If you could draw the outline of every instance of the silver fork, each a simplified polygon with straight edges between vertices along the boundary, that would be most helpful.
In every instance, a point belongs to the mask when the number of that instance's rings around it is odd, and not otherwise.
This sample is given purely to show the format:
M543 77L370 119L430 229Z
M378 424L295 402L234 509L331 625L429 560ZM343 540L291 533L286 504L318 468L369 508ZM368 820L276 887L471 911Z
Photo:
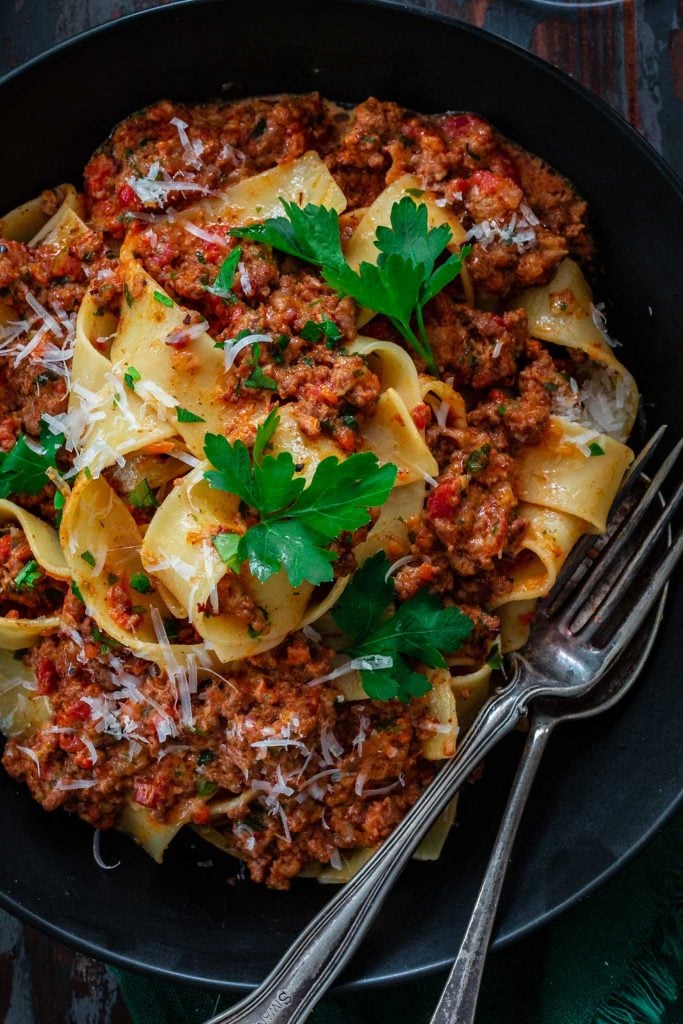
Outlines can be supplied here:
M609 670L639 630L683 551L683 530L678 535L637 596L630 593L628 585L649 561L683 496L683 483L657 518L644 544L633 535L651 506L683 446L680 441L664 462L630 516L625 518L588 570L580 568L574 558L537 620L525 655L510 655L511 682L485 704L472 725L455 757L447 762L404 819L361 870L310 922L262 984L239 1004L213 1017L207 1024L297 1024L302 1023L357 948L391 888L429 827L480 761L502 737L513 729L532 703L543 698L562 700L584 696ZM641 469L662 437L663 429L652 439L636 462L636 469ZM624 575L612 586L616 571L624 565ZM586 552L583 544L577 557ZM599 644L600 633L607 634Z
M429 1024L474 1024L478 996L494 923L512 849L518 829L533 783L552 732L559 722L577 721L606 712L622 699L634 684L651 650L660 627L666 598L665 586L647 629L643 628L607 674L582 698L541 703L533 708L530 716L529 731L487 867L461 944L438 1003Z

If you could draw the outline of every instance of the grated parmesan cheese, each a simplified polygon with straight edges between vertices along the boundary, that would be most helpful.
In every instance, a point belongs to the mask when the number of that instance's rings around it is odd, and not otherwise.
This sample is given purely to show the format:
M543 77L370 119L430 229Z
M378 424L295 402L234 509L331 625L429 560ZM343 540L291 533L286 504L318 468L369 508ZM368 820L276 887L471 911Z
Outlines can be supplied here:
M55 789L62 791L68 791L86 789L91 788L97 785L97 779L84 779L74 780L70 782L65 782L60 779L55 785Z
M165 343L169 345L176 345L182 342L190 342L200 337L205 333L209 326L207 320L203 320L198 323L183 327L169 334L165 339ZM139 391L139 384L137 388Z
M38 778L41 778L41 765L37 755L35 751L30 748L23 746L17 745L16 749L17 749L23 753L33 761L36 765Z
M230 370L232 367L238 354L245 349L256 343L266 344L272 343L272 339L271 335L265 334L252 334L246 336L238 341L232 339L225 342L224 350L225 366L226 370Z
M203 150L203 144L199 141L195 143L191 142L187 133L188 124L179 118L175 117L170 119L170 123L176 128L183 151L184 158L188 164L196 169L201 169L203 165L200 155Z
M208 231L189 221L184 220L180 222L183 229L194 236L209 243L218 245L222 247L227 247L227 240L222 236Z
M415 560L413 555L405 555L392 563L387 571L385 575L385 583L403 566Z
M374 655L367 655L363 657L352 659L323 676L317 677L307 682L307 686L315 686L330 681L348 674L353 671L372 671L390 668L394 665L392 656Z
M105 863L101 855L100 843L101 843L101 829L96 829L93 836L93 857L97 865L104 870L112 870L118 867L122 862L118 861L114 864L109 864Z

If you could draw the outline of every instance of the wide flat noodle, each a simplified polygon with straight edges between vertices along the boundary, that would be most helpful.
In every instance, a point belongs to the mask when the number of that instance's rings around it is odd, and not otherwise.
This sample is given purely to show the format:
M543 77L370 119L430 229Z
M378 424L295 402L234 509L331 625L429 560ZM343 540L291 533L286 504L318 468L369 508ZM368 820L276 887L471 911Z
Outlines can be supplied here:
M98 315L98 303L89 291L84 297L78 313L72 370L72 387L69 395L67 445L77 451L75 468L79 470L87 467L94 477L115 462L122 466L126 455L170 439L175 435L175 427L164 418L160 419L155 405L146 403L127 386L123 378L126 366L115 364L96 347L95 342L115 329L116 319L109 315L104 318Z
M108 598L110 574L129 580L131 574L145 571L140 556L142 539L139 529L129 510L103 477L91 478L81 475L65 504L60 532L60 540L74 580L79 588L89 612L103 631L136 654L168 669L170 656L182 666L187 664L188 657L192 655L202 663L206 660L204 645L170 645L170 651L158 642L151 616L152 609L156 609L163 618L169 611L158 592L136 593L136 605L143 609L143 621L135 632L123 628L113 616Z
M438 464L413 420L402 398L394 388L388 388L379 398L374 416L363 424L362 434L365 447L374 452L381 463L392 463L398 467L397 487L420 480L432 480L439 474Z
M520 649L525 646L528 640L537 602L533 599L526 600L512 601L501 606L498 610L500 621L501 653L509 653Z
M65 251L81 237L87 233L89 229L74 208L65 202L31 239L29 244L33 247L40 245L57 253Z
M593 295L578 265L568 257L561 264L548 285L527 290L513 300L512 307L524 309L527 313L530 336L549 342L585 352L596 365L587 372L585 381L581 381L587 415L594 420L598 428L622 441L628 437L636 418L639 398L637 386L632 376L616 357L599 326L599 314L593 303Z
M444 846L456 818L459 794L456 794L428 832L413 854L413 859L419 861L437 861L440 857Z
M437 421L443 406L447 407L447 419L451 421L448 425L453 428L464 430L467 426L467 416L465 403L462 397L448 382L435 379L426 375L420 375L419 379L421 400L427 403L432 410Z
M488 664L478 665L467 659L457 656L451 659L447 659L451 676L451 684L456 704L456 711L459 725L463 732L469 729L477 713L488 698L492 669Z
M516 513L528 523L521 545L521 553L516 559L510 571L513 581L512 589L503 597L490 603L489 608L495 609L506 603L533 600L546 596L550 592L565 561L579 538L586 532L594 532L594 527L576 516L541 506L520 502Z
M325 458L332 456L340 458L342 454L339 447L330 435L322 434L313 440L304 434L294 413L288 404L278 408L280 422L272 438L271 447L274 455L284 451L290 453L296 466L301 467L298 473L310 482L320 462Z
M220 613L211 606L212 592L226 573L231 572L221 560L211 540L220 528L234 524L240 500L235 496L212 488L203 477L204 464L191 472L172 490L155 514L147 530L140 554L145 569L151 577L161 581L204 639L209 642L221 663L259 654L275 646L301 622L314 587L308 583L293 589L282 570L263 584L249 575L241 581L256 604L267 613L268 623L263 632L255 637L249 636L246 625L229 612Z
M242 396L238 405L227 405L222 396L221 379L225 373L224 356L207 333L203 333L180 347L168 343L169 338L186 328L187 310L172 301L170 306L162 300L172 300L135 259L124 258L124 285L132 299L123 303L120 324L110 352L112 362L135 367L143 379L136 385L136 394L141 395L183 440L188 449L197 457L202 458L206 432L217 433L229 438L253 433L254 425L267 416L269 401L268 395ZM176 405L202 418L202 422L178 422Z
M367 361L369 366L380 378L382 391L394 388L410 411L421 401L421 387L414 361L404 349L392 342L383 341L358 335L352 344L348 346L347 352L363 356Z
M38 196L33 199L11 210L0 219L0 236L5 238L32 245L38 244L36 239L51 219L42 209L42 197ZM64 195L64 200L57 213L64 207L74 210L81 217L85 215L82 202L73 185L63 184L56 189Z
M596 444L605 454L593 456L584 454L586 428L559 417L552 417L540 445L522 449L517 462L517 494L521 500L583 519L590 525L590 532L601 533L605 531L608 514L626 469L633 459L633 452L623 444L597 432L591 432L590 443Z
M448 247L453 252L459 252L466 238L466 232L455 215L445 207L437 206L435 197L429 192L422 189L417 178L407 173L384 189L360 220L347 245L345 254L348 263L356 271L363 262L376 265L380 250L375 245L377 227L391 225L391 208L407 195L416 203L427 207L429 228L433 228L445 224L451 229L452 237ZM464 264L461 276L467 301L473 304L474 295L467 269ZM372 310L360 310L358 325L364 325L376 315Z
M281 198L303 207L307 204L319 205L342 212L346 206L346 199L327 167L315 151L309 151L299 158L245 179L221 191L221 196L205 200L185 211L185 216L201 211L207 223L221 221L236 225L285 215Z
M158 865L162 863L164 853L171 841L184 826L191 820L192 806L190 802L176 814L174 821L163 823L154 818L148 809L132 801L125 804L116 826L120 830L131 836Z
M33 670L15 657L7 650L0 649L0 732L6 736L18 736L38 727L50 719L51 711L49 698L37 694L37 686Z
M428 710L437 718L437 730L427 739L422 742L422 756L428 760L440 760L454 757L458 732L458 722L456 704L452 686L451 673L445 669L436 669L429 672L428 677L432 687L425 698Z
M376 851L377 847L364 847L351 851L340 852L341 868L335 868L330 865L311 865L301 873L299 877L314 877L322 884L344 884L352 879Z
M411 527L423 510L426 492L425 480L418 480L403 487L395 487L383 507L377 520L369 532L367 538L354 548L354 554L360 566L372 555L379 551L385 551L390 558L395 559L407 554L410 548L410 533Z

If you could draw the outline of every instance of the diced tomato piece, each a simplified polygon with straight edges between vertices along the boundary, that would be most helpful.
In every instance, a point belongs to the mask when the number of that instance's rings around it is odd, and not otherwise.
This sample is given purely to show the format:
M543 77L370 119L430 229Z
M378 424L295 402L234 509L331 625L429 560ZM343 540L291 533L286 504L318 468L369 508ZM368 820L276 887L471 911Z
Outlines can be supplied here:
M418 574L420 581L427 583L432 582L436 575L436 570L434 566L424 561L420 566L418 570Z
M335 441L343 451L353 452L356 449L358 441L358 436L354 430L348 427L342 426L335 431Z
M467 189L469 182L469 178L463 177L458 177L451 180L448 191L452 194L455 193L459 193L463 195Z
M73 720L82 721L87 721L91 716L91 709L88 703L81 700L77 700L65 709L68 717Z
M162 789L156 782L142 781L136 781L134 785L134 799L137 803L147 807L154 807L160 800L162 796Z
M470 114L453 114L445 117L442 122L442 129L447 139L451 140L466 134L472 126L481 122L481 118Z
M135 191L130 185L126 183L121 186L118 191L118 197L122 206L129 207L137 203L137 197Z
M411 415L415 424L418 429L423 429L428 425L431 420L431 411L429 406L425 403L421 402L412 409Z
M211 813L207 805L203 804L195 809L192 813L192 822L196 825L202 825L208 823L211 818Z
M74 759L77 766L83 770L87 770L93 767L93 763L88 750L84 748Z
M66 752L73 753L81 749L82 743L78 736L68 733L63 733L59 735L59 747Z
M476 185L482 194L493 195L499 191L503 182L503 177L497 173L486 170L475 170L469 179L468 188L471 188Z
M460 484L456 478L449 477L437 485L427 499L427 510L430 517L443 519L451 516L460 499Z
M12 540L9 534L0 538L0 559L3 560L7 559L10 553L12 545Z
M58 673L52 661L46 658L42 658L38 663L36 670L37 681L38 685L38 694L42 696L48 695L55 692L59 679Z

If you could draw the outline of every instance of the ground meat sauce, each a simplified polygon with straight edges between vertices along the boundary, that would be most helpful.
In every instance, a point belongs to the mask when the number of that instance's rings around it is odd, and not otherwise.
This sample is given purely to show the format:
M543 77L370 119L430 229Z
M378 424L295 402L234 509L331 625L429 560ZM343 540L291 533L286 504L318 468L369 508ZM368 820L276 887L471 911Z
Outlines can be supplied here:
M64 251L0 239L0 300L10 322L32 321L36 300L57 316L63 334L49 343L59 351L73 343L73 318L88 286L99 304L98 314L118 313L123 294L117 250L124 233L150 275L221 343L250 334L268 334L274 342L245 349L224 381L223 401L238 406L254 396L252 375L257 368L270 401L289 407L306 438L330 438L344 454L360 449L362 424L375 410L382 384L366 359L348 350L356 338L357 306L324 283L317 269L245 240L231 302L210 292L226 256L237 244L224 227L207 225L211 240L190 233L176 218L156 219L163 210L182 210L204 195L316 149L348 199L341 235L346 241L357 219L387 185L410 172L461 220L473 247L466 263L481 309L468 305L458 279L426 306L425 325L441 378L451 380L467 401L467 421L438 423L431 407L424 402L411 411L438 463L439 473L420 517L409 523L412 559L394 575L399 601L426 589L460 605L475 625L464 654L482 660L500 624L484 607L510 590L508 568L527 527L517 512L514 465L521 446L538 441L556 401L571 398L572 356L529 339L524 312L503 312L500 300L530 286L545 284L568 252L588 268L593 256L584 203L565 179L473 114L420 115L375 98L346 109L311 94L188 106L165 100L123 121L86 166L84 200L88 231ZM25 657L52 706L52 721L6 743L3 762L10 775L25 782L44 808L66 807L98 828L113 827L131 800L161 822L210 823L216 795L244 795L225 809L231 849L245 860L254 879L282 889L308 864L335 862L338 853L381 843L433 776L434 766L420 751L437 724L427 700L342 702L333 684L314 682L331 671L333 653L311 634L295 633L272 650L207 676L192 701L195 723L169 742L162 723L178 719L175 691L165 673L112 642L89 618L78 594L41 574L27 587L20 576L33 558L20 528L6 525L0 529L0 615L25 617L60 612L62 632L40 639ZM66 410L69 376L39 348L30 359L0 347L0 451L9 451L21 431L36 439L44 416ZM253 602L240 576L230 573L217 586L215 599L255 636L267 626L264 611ZM130 579L114 578L107 593L109 612L124 629L134 629L140 620ZM367 529L334 541L337 576L355 571L353 549ZM20 503L54 523L53 487L36 496L19 496ZM369 334L404 344L390 321L377 315ZM172 641L191 643L199 640L189 623L174 622ZM139 181L163 184L159 203L143 201ZM308 322L334 324L334 336L312 340ZM63 197L53 189L41 197L46 216L56 212ZM106 478L126 498L125 473L114 467ZM135 519L143 528L153 513L135 507Z
M13 525L0 527L0 616L11 618L33 618L37 616L57 613L62 605L67 585L51 578L42 573L33 558L33 554L22 529Z

